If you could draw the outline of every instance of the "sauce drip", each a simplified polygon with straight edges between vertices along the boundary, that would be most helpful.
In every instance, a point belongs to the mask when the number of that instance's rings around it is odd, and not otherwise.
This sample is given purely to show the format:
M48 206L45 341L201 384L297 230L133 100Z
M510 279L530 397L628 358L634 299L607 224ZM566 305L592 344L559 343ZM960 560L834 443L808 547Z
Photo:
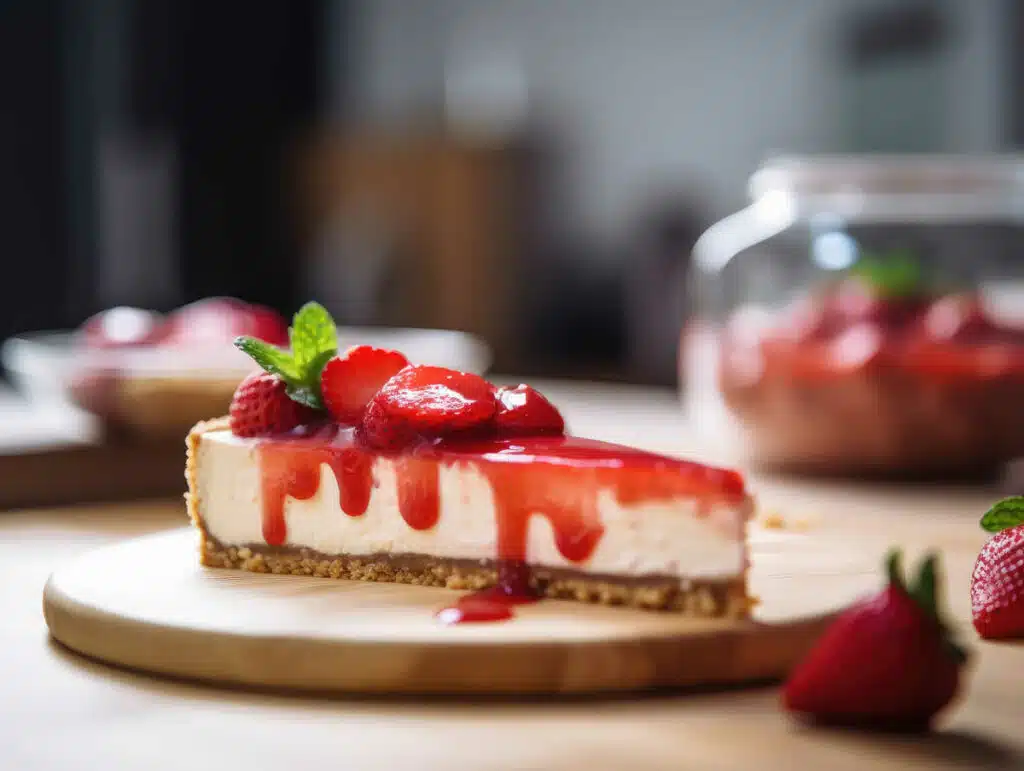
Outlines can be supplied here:
M496 587L468 595L438 614L445 624L510 618L513 606L536 600L527 564L530 517L541 516L549 522L558 552L569 562L583 562L593 554L604 532L598 508L598 489L611 491L620 503L631 504L689 494L734 499L744 496L743 480L736 472L675 460L617 445L569 437L521 437L513 439L479 440L447 440L418 446L393 457L400 513L407 524L416 530L428 530L438 524L440 513L439 473L441 464L472 467L491 483L495 508L499 577ZM318 492L322 465L328 466L338 481L341 509L350 518L365 514L374 484L373 463L382 454L365 449L348 429L333 434L265 439L258 444L263 500L263 536L269 545L284 545L288 539L285 511L286 497L307 501Z
M533 603L539 600L539 596L531 585L529 567L523 562L500 562L498 573L498 582L495 586L460 597L453 605L444 608L437 612L436 616L441 623L452 624L501 621L513 618L515 606Z
M279 546L287 543L287 529L284 511L286 497L291 497L298 500L309 500L319 491L321 466L328 465L338 482L340 507L347 515L355 517L363 515L368 506L373 484L372 470L373 456L359 447L326 445L315 439L301 439L265 440L258 445L263 505L262 518L263 537L269 545Z

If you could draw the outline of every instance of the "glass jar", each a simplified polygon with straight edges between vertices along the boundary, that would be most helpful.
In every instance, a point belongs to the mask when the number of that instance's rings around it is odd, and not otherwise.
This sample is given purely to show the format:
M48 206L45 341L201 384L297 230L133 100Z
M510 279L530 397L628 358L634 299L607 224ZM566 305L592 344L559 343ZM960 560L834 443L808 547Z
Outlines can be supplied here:
M759 465L795 471L847 475L940 475L990 472L1024 452L1024 179L1024 160L1016 158L875 157L783 158L764 165L750 180L751 205L709 227L695 246L691 281L693 320L684 331L681 358L687 401L697 426L716 437L729 436Z

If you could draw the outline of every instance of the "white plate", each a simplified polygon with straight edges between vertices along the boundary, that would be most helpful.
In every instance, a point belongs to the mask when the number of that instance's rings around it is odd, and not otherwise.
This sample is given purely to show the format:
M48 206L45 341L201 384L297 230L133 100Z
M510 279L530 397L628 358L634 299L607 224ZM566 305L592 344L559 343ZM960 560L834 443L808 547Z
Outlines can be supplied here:
M25 396L35 402L68 403L67 385L71 376L83 366L109 367L127 373L176 377L205 378L243 377L254 367L249 360L232 346L201 349L188 348L85 350L74 343L74 334L66 331L30 333L4 341L0 357L12 380ZM434 365L483 374L491 363L491 351L485 342L471 335L457 331L403 328L343 327L338 329L339 351L360 343L402 351L413 363Z

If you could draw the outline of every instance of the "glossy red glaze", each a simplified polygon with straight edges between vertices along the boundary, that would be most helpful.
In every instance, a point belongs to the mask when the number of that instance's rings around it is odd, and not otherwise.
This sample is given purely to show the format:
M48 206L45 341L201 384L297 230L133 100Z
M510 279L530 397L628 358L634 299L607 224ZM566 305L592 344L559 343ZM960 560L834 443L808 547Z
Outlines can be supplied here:
M395 463L400 514L411 527L423 530L435 526L440 515L439 466L469 464L488 479L494 492L498 537L499 583L494 589L468 596L440 614L447 623L500 619L511 616L510 606L533 600L526 562L529 518L535 514L548 518L560 553L569 561L582 562L591 555L605 532L598 513L597 489L611 490L622 504L689 495L706 499L739 499L745 495L743 479L737 472L674 459L618 445L585 439L549 436L508 439L450 439L421 444L391 457ZM330 466L339 483L342 510L350 517L365 513L374 481L372 464L381 454L364 447L353 430L330 426L300 434L264 439L258 445L262 478L264 538L271 546L288 542L284 510L286 496L306 501L318 492L321 465Z
M515 606L533 603L540 599L531 585L529 567L523 562L506 561L499 564L498 581L495 586L460 597L455 603L440 610L436 615L441 622L449 624L502 621L513 617Z
M397 479L399 512L407 524L415 530L428 530L437 524L440 514L439 475L439 465L432 460L408 456L397 458L395 464Z
M283 545L287 540L287 529L284 514L284 504L287 496L300 500L309 500L319 490L321 465L328 465L336 477L340 491L340 507L348 516L361 516L367 509L373 483L372 474L373 457L357 446L337 446L326 444L319 439L262 439L259 445L263 507L263 537L269 545Z

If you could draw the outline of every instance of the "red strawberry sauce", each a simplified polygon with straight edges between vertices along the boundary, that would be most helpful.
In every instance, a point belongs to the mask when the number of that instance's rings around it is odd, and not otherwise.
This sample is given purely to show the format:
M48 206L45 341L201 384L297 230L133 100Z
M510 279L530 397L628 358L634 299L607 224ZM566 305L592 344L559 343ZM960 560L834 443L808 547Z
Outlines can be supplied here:
M512 615L511 606L534 600L525 566L529 516L536 514L548 518L560 554L571 562L582 562L592 554L603 534L596 497L597 488L612 490L620 503L631 504L692 494L706 500L734 500L744 497L744 481L737 472L669 458L613 444L571 437L539 436L502 439L451 439L426 442L395 455L400 514L410 527L423 531L436 525L440 514L439 465L470 465L487 478L494 492L498 534L499 585L463 598L438 614L447 623L505 619ZM374 485L373 465L380 452L365 448L352 430L331 425L294 435L260 440L258 450L262 473L263 535L269 545L284 545L288 539L283 507L287 496L306 501L317 493L321 464L329 465L339 482L341 510L351 518L365 514Z

